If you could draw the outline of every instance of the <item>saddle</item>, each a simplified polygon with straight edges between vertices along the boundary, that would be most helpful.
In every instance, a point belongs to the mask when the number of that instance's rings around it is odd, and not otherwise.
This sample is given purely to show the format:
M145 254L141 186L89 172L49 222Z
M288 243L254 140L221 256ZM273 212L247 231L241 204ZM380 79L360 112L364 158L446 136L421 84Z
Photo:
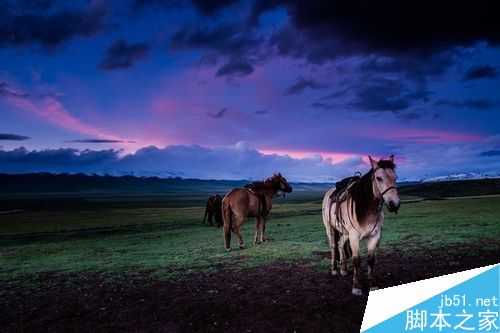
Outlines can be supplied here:
M262 216L266 217L269 213L267 209L266 199L264 194L263 194L258 191L258 187L262 185L264 183L262 182L252 182L252 183L245 185L244 188L245 188L255 195L256 195L259 201L259 209L262 214Z
M349 177L348 177L336 182L335 186L335 190L331 195L330 199L333 201L337 203L343 202L347 197L349 190L352 186L353 185L361 179L361 175L357 175Z
M343 224L342 216L340 210L340 203L344 202L348 197L349 192L352 186L358 182L361 178L361 174L358 173L354 176L348 177L336 182L335 186L335 190L330 197L331 201L330 205L336 204L335 211L336 219L339 224Z

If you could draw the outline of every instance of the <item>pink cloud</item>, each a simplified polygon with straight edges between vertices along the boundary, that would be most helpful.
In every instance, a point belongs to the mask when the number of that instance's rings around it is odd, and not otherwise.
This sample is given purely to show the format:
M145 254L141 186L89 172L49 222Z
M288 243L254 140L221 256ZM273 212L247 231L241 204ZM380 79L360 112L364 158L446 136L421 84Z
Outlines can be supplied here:
M449 143L472 142L482 141L483 136L477 134L452 132L442 130L424 129L413 129L399 128L383 132L383 133L372 132L371 135L379 135L384 138L415 143L428 144Z
M265 155L274 155L272 154L281 155L287 155L291 157L296 159L313 158L317 156L321 156L325 160L329 160L333 164L340 163L352 158L359 157L361 154L351 153L329 152L322 151L304 150L278 149L258 149L258 151Z
M8 103L18 109L30 112L49 123L58 127L82 134L95 138L111 140L126 140L117 135L102 130L79 119L71 114L57 98L50 96L45 96L38 100L24 96L22 97L10 96L6 98Z

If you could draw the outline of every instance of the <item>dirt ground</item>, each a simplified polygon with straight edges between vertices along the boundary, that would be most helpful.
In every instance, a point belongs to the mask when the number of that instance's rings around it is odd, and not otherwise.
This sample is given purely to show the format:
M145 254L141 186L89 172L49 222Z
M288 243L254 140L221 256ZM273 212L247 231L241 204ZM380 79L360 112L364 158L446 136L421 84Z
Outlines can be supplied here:
M311 261L296 263L280 263L244 270L225 267L216 272L185 275L179 279L166 281L153 278L151 274L129 272L120 276L88 273L70 274L42 274L35 278L26 276L26 281L11 281L0 288L0 332L226 332L359 332L367 297L351 296L351 275L343 278L330 276L327 270L319 270L317 264L329 255L325 253L316 253ZM457 246L417 253L411 256L395 249L381 254L376 269L376 286L386 287L500 262L500 247L486 251L477 245Z

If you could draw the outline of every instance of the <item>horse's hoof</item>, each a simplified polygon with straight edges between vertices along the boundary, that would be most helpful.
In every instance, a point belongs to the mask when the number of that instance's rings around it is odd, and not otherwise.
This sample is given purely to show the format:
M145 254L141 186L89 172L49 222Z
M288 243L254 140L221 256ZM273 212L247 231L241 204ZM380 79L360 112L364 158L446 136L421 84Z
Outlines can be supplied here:
M333 276L337 276L338 274L337 270L331 270L331 275Z
M352 294L356 296L362 296L362 290L358 288L353 288L352 290Z
M343 276L347 276L348 275L348 271L346 270L340 270L340 275Z
M229 252L231 251L231 248L225 248L226 251Z
M239 246L240 250L246 249L245 248L245 246L243 245L241 245Z
M380 290L379 289L379 287L373 286L374 287L370 287L370 291Z

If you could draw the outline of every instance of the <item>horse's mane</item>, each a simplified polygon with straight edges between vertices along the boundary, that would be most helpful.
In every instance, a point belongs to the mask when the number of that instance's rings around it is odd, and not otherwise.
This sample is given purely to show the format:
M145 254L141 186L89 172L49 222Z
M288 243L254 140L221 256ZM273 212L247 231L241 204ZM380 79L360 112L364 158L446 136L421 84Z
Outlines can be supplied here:
M270 188L269 187L269 185L274 183L274 176L272 177L267 178L263 181L255 181L244 185L244 188L247 188L252 190L258 192L262 190Z
M372 169L362 176L359 181L354 184L351 188L350 192L353 199L356 205L355 209L358 221L364 219L372 205L378 205L380 199L375 199L373 192L372 181L374 169ZM396 165L392 160L379 160L377 164L378 168L389 169L395 169Z
M380 159L377 164L379 168L386 169L393 169L393 171L396 167L396 166L393 160L389 159L387 160Z
M258 191L258 190L263 189L266 187L266 182L262 181L256 181L249 183L245 185L244 184L244 188L247 188Z
M368 173L364 174L360 179L360 180L353 185L350 190L352 199L355 203L356 216L358 221L365 218L370 207L375 200L373 192L372 183L373 168Z

